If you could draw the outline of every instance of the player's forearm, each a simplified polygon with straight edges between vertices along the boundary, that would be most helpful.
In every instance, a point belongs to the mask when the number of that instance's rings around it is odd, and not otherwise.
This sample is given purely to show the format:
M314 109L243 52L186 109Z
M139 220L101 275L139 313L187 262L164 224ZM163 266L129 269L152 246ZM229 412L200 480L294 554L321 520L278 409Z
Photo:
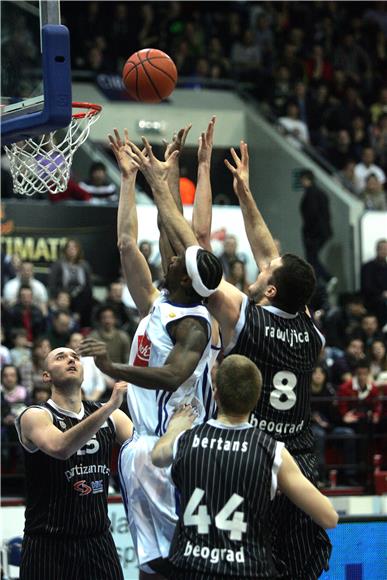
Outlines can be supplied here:
M161 180L156 182L151 183L152 190L159 213L168 238L171 240L175 239L185 248L197 244L197 240L188 224L183 216L179 211L169 189L167 182Z
M183 207L180 194L180 174L179 167L177 159L170 169L168 177L168 184L169 190L171 194L180 213L183 214Z
M246 232L257 266L261 269L269 262L279 256L278 251L271 234L254 200L252 193L250 189L246 189L245 194L239 198L245 226Z
M171 465L173 458L173 448L174 442L177 437L181 431L177 429L169 429L166 434L162 436L156 444L152 451L151 458L154 465L161 468Z
M55 455L58 459L66 460L75 453L91 439L116 408L110 401L98 409L83 421L63 433L60 441L58 441L55 450L54 449Z
M124 236L128 236L137 243L138 231L138 226L137 213L135 201L135 188L136 174L131 174L127 177L121 176L121 184L117 220L117 237L119 246Z
M175 367L173 369L171 365L166 365L162 367L138 367L115 363L110 363L108 367L104 367L103 372L117 380L125 381L146 389L152 390L161 389L167 391L173 392L191 375L181 371Z
M207 250L211 251L210 237L211 233L212 215L212 193L210 175L210 163L199 162L198 168L197 181L192 219L192 225L193 231L200 245Z

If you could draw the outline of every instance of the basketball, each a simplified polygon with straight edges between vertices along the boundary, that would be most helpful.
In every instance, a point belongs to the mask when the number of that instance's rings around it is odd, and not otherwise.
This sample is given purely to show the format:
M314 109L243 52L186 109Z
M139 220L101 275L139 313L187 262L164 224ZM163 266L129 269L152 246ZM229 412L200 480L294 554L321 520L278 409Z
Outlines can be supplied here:
M135 52L126 62L123 69L123 82L131 98L137 101L148 103L157 103L168 97L174 89L177 81L177 69L172 59L165 53L157 49L148 48Z

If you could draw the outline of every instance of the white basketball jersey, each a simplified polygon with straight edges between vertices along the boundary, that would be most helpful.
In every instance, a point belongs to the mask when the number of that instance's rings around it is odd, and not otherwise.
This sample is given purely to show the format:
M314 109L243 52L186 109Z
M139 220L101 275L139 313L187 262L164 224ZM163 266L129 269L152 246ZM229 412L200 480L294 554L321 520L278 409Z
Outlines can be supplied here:
M208 342L200 360L193 374L174 392L141 388L134 385L129 385L127 398L129 411L135 428L140 434L163 435L167 428L168 422L176 407L184 403L191 403L198 409L198 416L197 423L202 423L205 417L205 412L199 392L201 378L211 359L211 335L210 316L206 307L201 304L193 305L177 305L168 301L168 295L161 295L155 302L149 315L140 322L133 340L130 355L129 364L136 366L162 367L174 346L168 331L168 326L180 319L188 317L197 317L205 320L208 327Z

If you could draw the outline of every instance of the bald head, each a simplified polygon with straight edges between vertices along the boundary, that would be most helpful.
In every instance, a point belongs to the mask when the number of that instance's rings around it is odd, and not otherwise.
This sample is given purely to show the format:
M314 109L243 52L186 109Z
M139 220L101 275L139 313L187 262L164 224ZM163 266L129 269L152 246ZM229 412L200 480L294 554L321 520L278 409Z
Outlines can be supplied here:
M239 415L246 414L252 411L256 405L260 397L262 385L262 377L260 371L253 362L246 357L241 355L230 355L224 359L219 367L216 378L217 394L219 401L219 405L226 414L235 415Z

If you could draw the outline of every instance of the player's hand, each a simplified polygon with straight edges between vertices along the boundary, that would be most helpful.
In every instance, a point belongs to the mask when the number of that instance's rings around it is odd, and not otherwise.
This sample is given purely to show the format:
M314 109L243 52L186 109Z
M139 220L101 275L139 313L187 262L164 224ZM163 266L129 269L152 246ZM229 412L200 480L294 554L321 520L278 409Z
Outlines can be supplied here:
M356 413L354 411L350 410L351 411L347 411L343 417L343 422L347 424L358 422L358 417Z
M249 191L249 161L248 148L247 144L242 141L240 143L241 158L238 156L234 148L229 149L235 164L235 168L226 158L224 162L227 168L229 169L233 176L233 189L238 198L243 198Z
M213 146L213 137L216 118L214 115L208 125L206 132L202 132L199 138L198 157L198 163L204 163L210 165Z
M187 136L192 126L191 122L185 127L181 128L177 133L174 133L173 137L170 143L167 142L167 140L163 139L163 143L165 147L164 158L167 162L171 155L176 151L180 154L184 147Z
M180 407L179 406L171 419L168 426L168 431L172 430L178 432L182 432L186 430L191 428L194 422L198 415L194 408L191 405L187 404Z
M128 383L124 381L115 382L111 396L109 400L109 401L114 408L117 409L122 405L125 395L126 395Z
M115 127L114 132L114 136L110 134L108 136L109 142L112 150L115 156L122 175L123 177L127 177L137 174L138 168L128 153L129 145L130 142L127 128L124 129L124 139L122 139L117 129Z
M104 373L109 374L109 370L111 369L111 361L107 351L107 346L105 342L99 341L93 338L85 338L80 344L77 351L81 356L90 356L94 357L95 363L98 368Z
M130 155L133 161L143 174L151 187L157 186L158 183L167 181L169 173L175 161L179 154L179 151L175 150L169 157L167 161L159 161L154 155L151 146L145 137L141 137L143 142L145 150L141 151L133 142L130 142L129 147L130 151Z

